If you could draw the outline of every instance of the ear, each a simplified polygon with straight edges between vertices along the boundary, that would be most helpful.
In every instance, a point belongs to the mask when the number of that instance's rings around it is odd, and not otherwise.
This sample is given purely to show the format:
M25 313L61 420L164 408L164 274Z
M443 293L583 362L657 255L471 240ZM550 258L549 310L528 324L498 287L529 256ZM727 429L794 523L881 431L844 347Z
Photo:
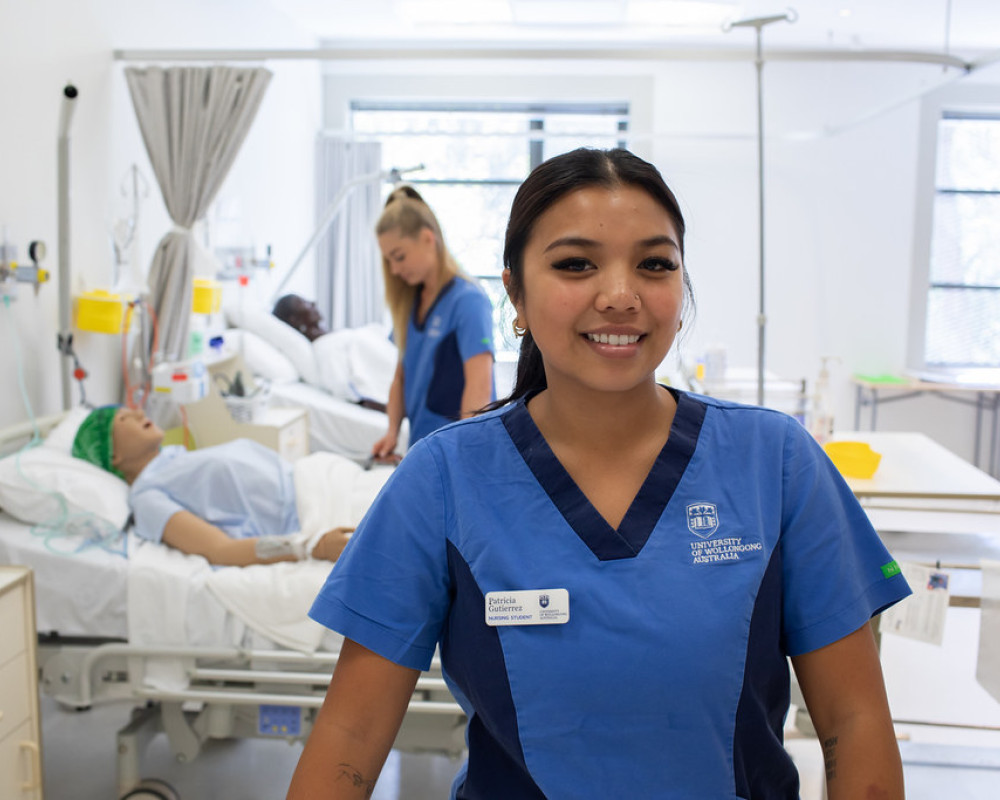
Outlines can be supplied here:
M426 247L432 247L436 248L437 244L437 238L432 230L427 227L422 227L419 232L418 237L419 242Z
M515 298L511 293L510 283L511 281L511 272L509 268L504 268L502 272L502 282L509 301L519 314L521 310L521 301Z

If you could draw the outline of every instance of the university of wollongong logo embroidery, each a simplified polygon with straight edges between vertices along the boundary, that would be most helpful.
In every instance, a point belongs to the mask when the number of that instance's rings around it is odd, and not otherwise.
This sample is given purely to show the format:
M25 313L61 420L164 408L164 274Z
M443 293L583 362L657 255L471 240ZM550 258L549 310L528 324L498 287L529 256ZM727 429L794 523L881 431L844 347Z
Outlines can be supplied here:
M719 527L718 511L715 504L702 502L688 505L686 509L687 525L690 531L701 538L708 538L718 531Z

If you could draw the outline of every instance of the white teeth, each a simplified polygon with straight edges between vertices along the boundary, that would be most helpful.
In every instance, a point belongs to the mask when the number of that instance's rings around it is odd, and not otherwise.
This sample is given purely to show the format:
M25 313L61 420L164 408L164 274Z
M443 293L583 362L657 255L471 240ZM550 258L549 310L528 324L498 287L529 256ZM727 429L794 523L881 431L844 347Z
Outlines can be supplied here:
M608 344L617 346L636 343L640 339L639 335L597 334L587 334L588 339L596 343Z

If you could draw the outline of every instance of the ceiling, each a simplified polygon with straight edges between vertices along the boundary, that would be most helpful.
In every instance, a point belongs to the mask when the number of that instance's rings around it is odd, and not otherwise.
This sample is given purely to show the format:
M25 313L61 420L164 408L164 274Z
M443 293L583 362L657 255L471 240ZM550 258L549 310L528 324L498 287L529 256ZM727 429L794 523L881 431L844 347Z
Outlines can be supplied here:
M902 50L954 55L971 60L1000 51L1000 0L720 0L362 0L271 0L273 7L289 16L296 24L329 45L384 45L458 47L478 44L508 47L622 47L630 44L699 48L731 48L754 47L754 28L725 28L725 22L789 14L795 22L782 19L762 26L765 49L814 50Z

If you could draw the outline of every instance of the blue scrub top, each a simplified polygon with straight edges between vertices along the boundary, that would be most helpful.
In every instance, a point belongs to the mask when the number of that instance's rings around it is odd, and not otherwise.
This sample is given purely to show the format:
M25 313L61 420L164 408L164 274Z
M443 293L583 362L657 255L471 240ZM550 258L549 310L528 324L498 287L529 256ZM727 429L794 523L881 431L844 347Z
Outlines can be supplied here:
M459 418L462 393L465 385L464 362L483 352L493 353L492 328L492 307L486 294L474 283L459 277L453 279L442 288L421 325L416 318L416 306L409 322L403 363L406 415L410 421L410 445L431 432ZM495 389L491 391L490 400L495 399Z

